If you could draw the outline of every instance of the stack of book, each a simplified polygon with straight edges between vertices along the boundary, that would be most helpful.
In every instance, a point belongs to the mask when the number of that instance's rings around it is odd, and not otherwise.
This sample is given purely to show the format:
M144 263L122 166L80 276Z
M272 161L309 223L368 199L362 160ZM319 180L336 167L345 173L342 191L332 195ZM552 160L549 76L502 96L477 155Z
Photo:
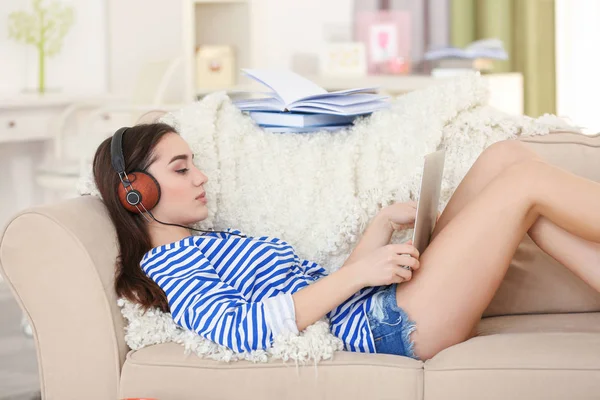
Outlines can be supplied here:
M253 120L266 131L277 132L311 132L323 130L338 130L352 125L357 117L368 115L375 111L389 107L388 96L379 95L372 92L377 88L363 88L332 92L328 92L311 81L299 75L287 70L254 70L244 69L242 73L271 89L261 97L234 101L235 105L243 111L248 113Z
M497 39L486 39L473 42L464 49L453 47L449 47L431 50L426 53L424 58L433 63L432 76L451 76L458 75L475 71L480 72L492 71L494 60L507 60L508 56L501 41Z

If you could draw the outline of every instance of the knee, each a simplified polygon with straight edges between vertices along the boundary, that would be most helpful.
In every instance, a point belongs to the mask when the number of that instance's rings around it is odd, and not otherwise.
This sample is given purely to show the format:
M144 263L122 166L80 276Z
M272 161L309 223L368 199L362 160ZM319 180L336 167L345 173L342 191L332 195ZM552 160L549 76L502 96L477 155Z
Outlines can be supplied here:
M480 174L486 175L491 179L511 166L523 161L535 158L535 154L524 147L520 141L514 140L505 140L496 142L486 148L480 155L473 166L473 168L478 170Z
M521 141L513 139L509 139L496 142L489 146L482 152L481 156L487 163L493 163L497 166L502 166L507 167L511 165L522 161L539 158L536 153L526 147Z
M511 175L516 179L518 177L522 181L531 183L535 181L535 179L539 177L539 174L543 172L547 166L546 162L538 158L531 158L529 159L524 159L517 162L510 166L505 170L506 174Z

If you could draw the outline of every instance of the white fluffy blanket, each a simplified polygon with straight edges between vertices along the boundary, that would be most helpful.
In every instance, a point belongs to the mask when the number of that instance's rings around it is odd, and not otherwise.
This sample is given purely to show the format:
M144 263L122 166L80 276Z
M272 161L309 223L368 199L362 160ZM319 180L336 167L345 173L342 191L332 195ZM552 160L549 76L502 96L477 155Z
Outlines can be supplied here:
M494 142L523 135L540 135L556 128L575 129L556 117L548 115L537 119L520 116L509 116L488 106L488 91L483 79L471 75L441 85L403 95L393 100L391 108L362 119L349 129L338 132L320 132L308 134L281 134L264 132L234 106L225 93L215 93L176 112L166 115L162 120L175 126L194 152L197 165L209 178L206 188L210 216L197 227L219 229L235 227L251 235L270 235L283 238L294 246L300 257L316 261L332 272L342 265L371 219L381 207L395 201L416 200L424 155L441 148L447 150L440 210L444 208L453 192L480 153ZM238 360L267 361L270 357L305 362L331 358L336 350L342 350L342 342L329 333L327 320L319 321L297 336L277 337L271 350L237 354L176 326L170 315L156 311L143 315L137 306L121 300L119 304L128 323L125 342L133 349L170 341L181 343L189 352L223 361ZM98 194L88 173L79 183L80 193ZM406 241L413 232L409 230L394 236L393 242Z

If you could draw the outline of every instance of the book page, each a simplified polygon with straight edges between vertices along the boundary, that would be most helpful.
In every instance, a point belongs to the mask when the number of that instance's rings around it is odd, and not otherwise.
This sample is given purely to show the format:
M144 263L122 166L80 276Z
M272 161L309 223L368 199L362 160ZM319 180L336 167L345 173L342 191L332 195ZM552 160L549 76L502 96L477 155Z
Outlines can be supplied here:
M346 106L362 104L369 103L375 101L388 99L390 97L383 95L361 94L356 94L352 95L343 96L327 97L318 97L313 99L307 100L302 100L294 103L293 107L305 106L309 106L313 105L317 106L323 104L328 104L342 106Z
M280 111L284 111L284 107L278 99L274 98L258 98L260 99L255 99L237 100L232 103L242 111L253 110L261 110Z
M328 98L333 97L342 97L347 95L356 94L362 93L376 95L372 93L377 91L378 87L370 87L366 88L360 88L341 90L332 92L328 92L325 94L316 95L307 97L300 100L309 100L321 98L326 97Z
M372 102L355 105L345 106L337 106L330 104L315 104L308 106L293 107L290 111L310 113L322 113L338 115L360 115L369 113L389 107L389 103L385 101L374 101Z
M272 89L282 101L285 107L296 101L303 99L306 97L327 94L327 91L309 80L288 70L263 70L243 69L244 74Z

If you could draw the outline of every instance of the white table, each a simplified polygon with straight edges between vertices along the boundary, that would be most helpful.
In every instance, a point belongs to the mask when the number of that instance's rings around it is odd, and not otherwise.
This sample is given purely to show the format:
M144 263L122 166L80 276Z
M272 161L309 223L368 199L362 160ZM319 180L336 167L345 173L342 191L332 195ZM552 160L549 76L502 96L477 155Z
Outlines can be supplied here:
M4 226L10 217L19 210L35 204L36 192L34 181L34 174L36 159L43 157L47 141L51 139L51 126L53 117L57 116L71 102L65 98L58 98L57 96L43 97L32 95L0 100L0 201L2 205L0 213L0 225Z
M52 141L56 133L56 121L69 107L75 104L88 104L93 108L114 98L108 95L91 96L73 96L58 94L46 94L41 96L36 94L14 96L10 98L0 98L0 227L4 226L11 216L20 210L43 202L44 197L42 192L35 182L35 172L41 161L52 152Z

